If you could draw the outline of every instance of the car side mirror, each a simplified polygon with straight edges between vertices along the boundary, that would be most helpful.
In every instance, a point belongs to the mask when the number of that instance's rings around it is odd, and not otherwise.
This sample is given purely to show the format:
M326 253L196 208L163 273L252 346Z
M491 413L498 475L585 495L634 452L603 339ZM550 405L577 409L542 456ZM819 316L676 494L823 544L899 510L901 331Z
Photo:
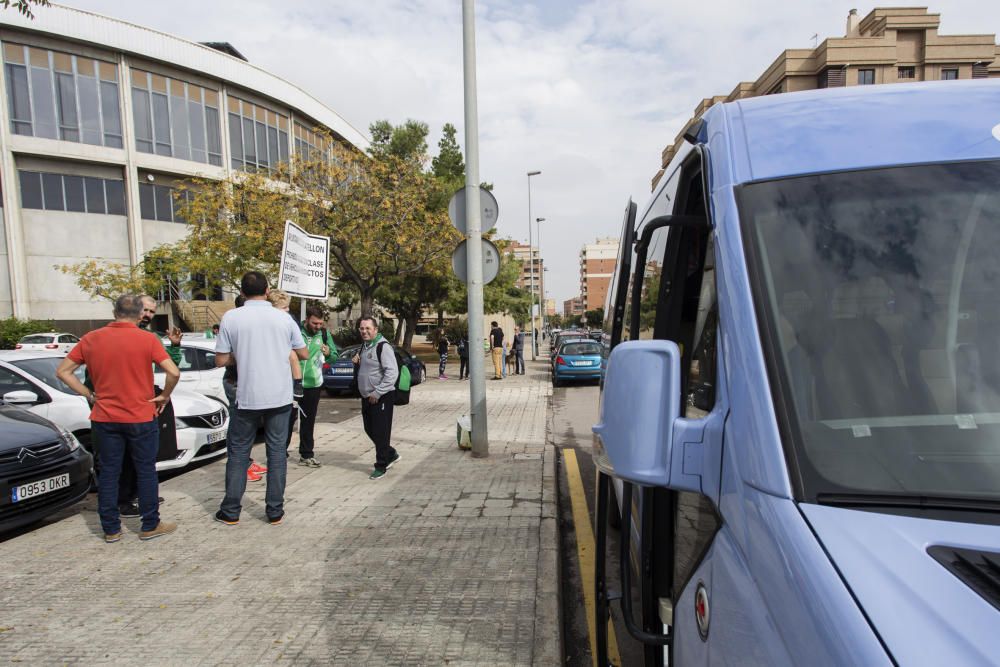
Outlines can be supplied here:
M591 429L597 436L594 445L594 462L602 472L626 481L646 486L667 486L670 478L670 458L673 425L681 413L680 386L681 353L676 343L664 340L639 340L624 342L614 348L608 359L601 402L600 422Z
M38 395L33 392L25 390L18 390L5 393L3 396L3 401L10 404L17 404L21 405L26 404L34 404L38 402Z

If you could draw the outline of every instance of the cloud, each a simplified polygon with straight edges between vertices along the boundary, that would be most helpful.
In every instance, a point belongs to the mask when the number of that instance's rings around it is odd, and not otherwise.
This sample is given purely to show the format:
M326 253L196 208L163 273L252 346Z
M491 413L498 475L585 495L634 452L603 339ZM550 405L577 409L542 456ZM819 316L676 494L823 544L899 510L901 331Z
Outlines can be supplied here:
M785 48L811 47L813 33L820 39L843 35L847 12L857 3L821 0L685 3L661 0L538 0L534 2L482 0L476 3L481 180L493 182L501 211L499 233L527 241L527 170L539 169L544 173L532 179L532 217L543 217L542 252L547 264L547 295L561 303L578 292L578 253L581 245L599 236L616 236L626 198L644 202L662 153L702 98L730 92L740 80L754 80ZM279 4L265 0L174 0L170 3L71 0L67 3L198 41L230 41L252 62L304 88L364 132L372 121L385 118L396 124L413 117L431 125L433 150L444 122L455 124L464 145L461 3L436 0L368 0ZM942 14L942 35L1000 30L1000 3L948 0L935 3L928 10ZM872 8L860 6L862 17Z

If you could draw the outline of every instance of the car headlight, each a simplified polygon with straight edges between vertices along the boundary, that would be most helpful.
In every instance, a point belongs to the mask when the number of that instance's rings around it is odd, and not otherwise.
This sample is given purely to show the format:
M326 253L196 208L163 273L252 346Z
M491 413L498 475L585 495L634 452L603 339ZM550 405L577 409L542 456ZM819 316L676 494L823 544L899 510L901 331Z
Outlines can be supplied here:
M180 419L175 417L175 429L180 430L189 428L191 427Z
M61 429L59 437L60 441L67 446L71 453L81 447L80 443L74 434L67 430Z

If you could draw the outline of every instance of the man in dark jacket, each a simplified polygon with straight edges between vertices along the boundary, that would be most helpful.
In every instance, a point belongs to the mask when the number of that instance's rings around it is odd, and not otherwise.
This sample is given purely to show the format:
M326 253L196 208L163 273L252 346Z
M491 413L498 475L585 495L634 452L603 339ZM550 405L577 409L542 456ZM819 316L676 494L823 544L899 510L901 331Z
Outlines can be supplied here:
M439 374L438 379L444 380L448 379L445 373L446 365L448 357L449 342L445 334L444 329L441 329L438 336L437 351L439 355Z
M515 353L516 365L515 369L516 373L521 375L525 374L525 362L523 353L524 347L524 335L520 328L520 327L515 326L512 347L513 352Z

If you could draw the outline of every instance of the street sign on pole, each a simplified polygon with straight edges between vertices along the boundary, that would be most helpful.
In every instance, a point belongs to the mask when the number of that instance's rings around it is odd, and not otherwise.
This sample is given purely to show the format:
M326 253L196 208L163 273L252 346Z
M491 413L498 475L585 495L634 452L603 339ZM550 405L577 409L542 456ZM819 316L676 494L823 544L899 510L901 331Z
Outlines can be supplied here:
M490 191L480 186L479 190L481 209L481 234L489 231L496 225L499 215L499 207L496 199ZM452 223L463 235L467 235L466 196L466 185L453 194L448 206L448 213Z
M329 276L329 237L310 235L290 221L286 220L278 284L278 288L296 296L309 298L324 299L328 298Z
M482 238L482 285L488 284L498 276L501 261L499 249L488 239ZM465 283L469 283L468 274L467 241L461 241L452 255L452 268L459 280Z

